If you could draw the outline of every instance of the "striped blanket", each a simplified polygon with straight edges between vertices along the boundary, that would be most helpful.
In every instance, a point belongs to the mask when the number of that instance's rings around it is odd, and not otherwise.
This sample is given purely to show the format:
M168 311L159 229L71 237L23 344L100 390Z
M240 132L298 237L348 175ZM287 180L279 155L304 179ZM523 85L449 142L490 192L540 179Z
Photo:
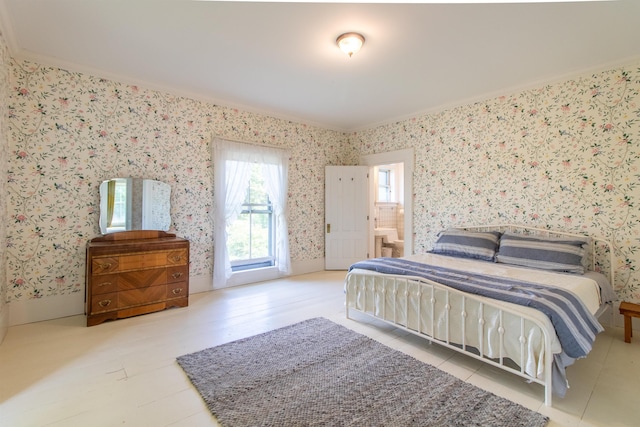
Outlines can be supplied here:
M556 331L557 336L564 352L572 358L585 357L591 350L597 334L605 330L576 295L566 290L518 280L473 273L396 258L375 258L353 264L349 269L364 269L387 274L404 275L425 278L458 290L537 309L548 316Z

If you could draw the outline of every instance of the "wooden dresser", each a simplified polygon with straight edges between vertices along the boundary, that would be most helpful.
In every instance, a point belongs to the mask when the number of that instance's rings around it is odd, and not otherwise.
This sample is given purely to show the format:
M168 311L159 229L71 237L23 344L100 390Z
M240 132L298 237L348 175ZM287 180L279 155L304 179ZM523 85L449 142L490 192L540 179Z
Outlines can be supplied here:
M126 231L117 233L108 234L92 239L87 245L85 310L87 315L87 326L97 325L105 321L129 317L162 310L172 307L183 307L188 305L189 287L189 241L161 231Z

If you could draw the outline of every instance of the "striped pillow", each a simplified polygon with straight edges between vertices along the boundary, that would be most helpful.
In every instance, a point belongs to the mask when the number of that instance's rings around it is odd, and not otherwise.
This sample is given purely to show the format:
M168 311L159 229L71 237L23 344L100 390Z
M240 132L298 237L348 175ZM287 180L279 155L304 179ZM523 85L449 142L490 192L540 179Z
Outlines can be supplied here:
M440 233L436 242L431 252L433 253L460 257L477 259L489 261L493 261L494 259L500 237L500 232L476 232L453 229L448 229Z
M583 239L561 239L529 236L516 234L507 232L502 235L499 248L495 260L500 263L516 265L547 270L580 274L584 274L586 265L588 238Z

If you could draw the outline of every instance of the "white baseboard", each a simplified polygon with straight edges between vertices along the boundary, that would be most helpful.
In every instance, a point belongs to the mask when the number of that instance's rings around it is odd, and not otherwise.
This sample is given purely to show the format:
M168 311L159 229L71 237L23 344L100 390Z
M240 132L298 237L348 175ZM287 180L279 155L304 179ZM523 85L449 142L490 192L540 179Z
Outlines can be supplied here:
M324 271L325 267L325 260L326 259L322 258L315 259L306 261L298 261L292 262L292 275L294 276L304 274L317 272Z
M84 292L78 292L67 295L55 296L37 299L30 299L22 301L14 301L9 303L9 325L12 326L75 315L84 314Z
M212 276L203 275L195 276L190 275L189 280L189 294L193 294L198 293L205 292L213 290Z
M1 344L7 332L9 325L9 308L8 304L4 304L0 305L0 344Z
M618 311L612 309L612 306L608 306L605 310L598 318L599 323L604 326L607 327L615 326L616 322L615 313Z

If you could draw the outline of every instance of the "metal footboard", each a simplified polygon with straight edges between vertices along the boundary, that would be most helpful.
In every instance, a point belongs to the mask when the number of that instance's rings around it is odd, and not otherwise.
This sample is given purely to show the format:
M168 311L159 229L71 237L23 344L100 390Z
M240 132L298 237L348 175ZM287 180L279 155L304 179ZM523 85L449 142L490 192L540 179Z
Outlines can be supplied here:
M458 291L429 280L417 277L367 274L352 272L346 276L346 314L349 319L350 310L361 312L441 345L522 377L529 381L541 384L545 389L545 405L552 406L552 369L551 332L543 322L482 297ZM535 355L532 372L531 351L533 347ZM539 362L542 358L543 369L541 376Z

